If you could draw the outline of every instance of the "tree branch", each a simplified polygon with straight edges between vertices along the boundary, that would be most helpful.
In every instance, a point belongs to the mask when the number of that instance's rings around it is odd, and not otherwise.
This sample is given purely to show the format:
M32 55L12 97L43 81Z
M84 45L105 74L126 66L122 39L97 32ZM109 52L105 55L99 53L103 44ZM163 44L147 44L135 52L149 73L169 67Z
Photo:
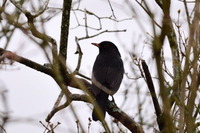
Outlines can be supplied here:
M144 133L144 132L141 126L137 124L134 120L134 119L129 116L118 107L113 101L109 101L108 107L107 108L107 112L112 116L119 121L133 133Z
M68 38L69 30L70 16L71 6L72 0L63 0L62 16L61 29L60 43L60 47L59 56L62 57L62 58L64 62L66 61L67 57L67 52ZM67 63L63 63L65 64Z
M50 112L45 120L47 121L45 122L49 122L52 117L59 111L65 108L73 101L77 101L90 102L89 97L88 95L73 94L70 95L70 100L67 100L64 104L59 106L55 108Z
M56 52L53 57L54 59L53 67L56 73L58 73L55 75L61 75L61 80L64 80L69 77L65 75L65 74L69 75L66 68L67 52L68 39L69 29L70 16L71 4L72 0L63 0L62 16L61 29L60 42L59 57L58 57ZM61 99L57 99L57 102L62 99L63 95L64 95L62 90L59 95L59 98Z
M151 95L151 99L152 98L155 110L156 111L157 121L160 131L162 131L164 127L162 126L164 126L163 123L162 113L158 100L156 96L156 94L153 82L151 76L150 72L149 71L148 67L144 60L141 61L143 70L145 75L146 81Z
M106 30L102 31L96 34L92 35L79 38L78 39L78 40L82 40L92 38L102 34L105 33L119 32L126 32L126 30Z
M5 50L1 48L0 49L0 62L4 61L6 58L12 61L15 61L20 63L26 65L26 66L38 71L39 71L48 75L52 77L53 77L53 73L51 69L42 65L41 65L26 58L19 56L16 54L10 51Z
M15 61L25 65L33 69L44 73L54 78L54 75L52 69L49 68L41 65L37 63L23 57L19 56L16 54L10 51L5 50L1 48L0 49L0 62L4 61L6 58L12 61ZM110 101L109 103L110 103L108 107L107 108L108 113L119 121L132 132L135 133L142 133L144 132L140 126L131 118L124 112L120 110L120 109L117 105ZM75 77L71 77L71 76L72 75L66 76L71 78L69 78L65 79L65 85L79 89L83 90L87 93L92 93L91 86L92 86L89 82L84 79L79 78ZM59 106L59 108L54 110L52 114L54 115L56 112L66 107L71 101L72 100L88 102L91 102L90 97L91 96L83 95L84 96L79 95L69 94L70 101L68 101L63 105ZM50 117L47 119L48 120Z

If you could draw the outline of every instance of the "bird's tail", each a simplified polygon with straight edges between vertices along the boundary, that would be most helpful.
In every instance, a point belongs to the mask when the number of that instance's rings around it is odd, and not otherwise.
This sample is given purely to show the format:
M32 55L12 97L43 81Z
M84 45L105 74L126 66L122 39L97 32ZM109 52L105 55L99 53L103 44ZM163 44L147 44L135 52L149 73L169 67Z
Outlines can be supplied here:
M94 106L94 108L92 114L92 119L95 121L99 120L103 120L105 117L106 110L108 102L108 94L104 92L100 92L96 97L96 102L98 105L100 110L96 109L98 108ZM98 114L102 114L102 116L100 115Z

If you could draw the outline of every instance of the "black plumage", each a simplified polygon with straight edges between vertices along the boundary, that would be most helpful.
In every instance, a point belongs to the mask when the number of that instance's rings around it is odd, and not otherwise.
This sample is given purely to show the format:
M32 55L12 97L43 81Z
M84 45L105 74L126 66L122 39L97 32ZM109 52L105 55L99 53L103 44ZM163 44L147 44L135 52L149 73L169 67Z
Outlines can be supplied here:
M99 49L99 53L96 59L93 67L92 78L92 89L94 93L96 100L97 105L98 103L99 108L101 111L103 116L100 118L96 110L98 110L96 106L94 106L92 117L94 121L101 120L103 120L105 117L106 110L108 101L108 96L111 95L112 95L117 92L120 86L121 82L123 78L124 70L123 63L121 59L121 56L116 46L111 42L107 41L104 41L98 44L96 43L91 43L94 45L98 47Z

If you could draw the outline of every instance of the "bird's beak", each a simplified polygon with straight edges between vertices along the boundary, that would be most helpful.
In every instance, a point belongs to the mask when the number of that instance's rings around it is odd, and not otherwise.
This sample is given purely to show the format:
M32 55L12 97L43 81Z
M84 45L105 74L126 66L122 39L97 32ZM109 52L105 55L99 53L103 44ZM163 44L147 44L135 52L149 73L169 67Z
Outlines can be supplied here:
M93 45L99 47L99 44L97 43L90 43Z

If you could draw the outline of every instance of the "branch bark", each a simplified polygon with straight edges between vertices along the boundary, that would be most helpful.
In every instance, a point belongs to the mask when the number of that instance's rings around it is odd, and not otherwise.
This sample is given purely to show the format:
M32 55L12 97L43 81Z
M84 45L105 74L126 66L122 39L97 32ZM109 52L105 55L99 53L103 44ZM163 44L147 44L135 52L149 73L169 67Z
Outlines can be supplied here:
M61 29L60 43L60 47L59 56L62 57L62 58L65 63L63 64L66 64L66 62L65 62L67 58L67 53L68 37L69 31L70 17L70 13L72 0L63 0L62 16Z
M154 106L157 118L157 122L160 130L161 132L164 128L164 123L163 121L161 109L157 98L153 82L151 76L150 72L149 71L148 67L144 60L141 61L143 70L145 75L146 80L151 96L151 97L153 101Z
M160 94L162 99L163 107L163 112L162 116L163 120L163 128L161 132L166 133L170 132L171 133L175 132L175 128L173 123L171 114L170 113L171 108L170 104L170 100L168 99L169 95L169 91L167 87L165 86L164 81L165 77L164 77L162 65L161 50L164 44L164 40L167 35L170 34L168 31L170 27L169 28L169 23L171 19L170 16L170 6L171 2L170 0L168 1L163 1L163 12L164 14L162 20L162 26L160 35L156 35L155 31L154 30L154 35L155 37L153 41L153 50L156 62L157 71L159 80L159 86Z

